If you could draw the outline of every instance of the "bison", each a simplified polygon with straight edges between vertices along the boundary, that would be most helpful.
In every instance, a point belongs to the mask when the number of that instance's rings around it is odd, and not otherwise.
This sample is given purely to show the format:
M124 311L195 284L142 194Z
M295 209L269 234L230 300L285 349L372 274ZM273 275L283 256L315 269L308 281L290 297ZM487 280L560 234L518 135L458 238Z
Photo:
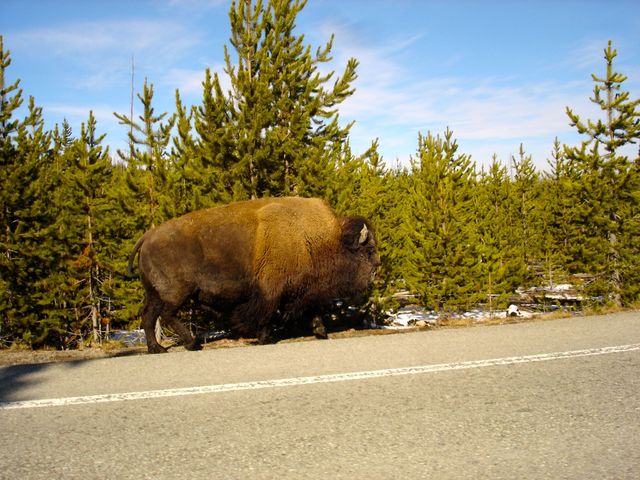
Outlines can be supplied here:
M146 232L137 242L129 258L130 272L137 253L141 279L145 292L142 320L149 353L159 353L167 351L156 340L154 330L158 317L174 329L188 350L201 349L201 343L175 315L191 301L214 311L228 322L227 326L234 335L256 338L260 344L276 342L275 331L289 327L299 328L303 322L309 322L316 337L327 338L321 315L337 298L363 302L380 260L372 227L362 216L339 217L322 200L295 197L248 200L193 212L168 221Z

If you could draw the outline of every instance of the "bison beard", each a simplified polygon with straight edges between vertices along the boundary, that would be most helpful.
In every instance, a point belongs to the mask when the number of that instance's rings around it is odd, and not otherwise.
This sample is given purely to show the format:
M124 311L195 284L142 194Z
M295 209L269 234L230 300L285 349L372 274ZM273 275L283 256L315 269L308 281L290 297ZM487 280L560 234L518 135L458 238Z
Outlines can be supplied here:
M213 310L228 321L228 327L234 335L257 337L259 344L276 341L274 330L279 329L298 329L304 324L311 327L316 337L327 338L321 316L337 297L358 303L363 300L379 262L373 231L365 219L358 217L338 217L322 200L288 197L245 201L194 212L169 221L145 233L138 241L129 259L130 271L136 253L145 294L142 321L150 354L167 351L156 340L154 330L159 317L177 333L188 350L201 349L200 341L175 316L187 303L193 301Z

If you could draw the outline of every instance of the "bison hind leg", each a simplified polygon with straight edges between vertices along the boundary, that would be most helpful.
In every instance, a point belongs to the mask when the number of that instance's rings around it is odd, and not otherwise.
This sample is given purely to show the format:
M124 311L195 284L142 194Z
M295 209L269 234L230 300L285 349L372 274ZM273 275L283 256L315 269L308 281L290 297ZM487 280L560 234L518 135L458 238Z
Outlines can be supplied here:
M163 353L168 352L166 348L159 344L155 334L156 323L159 317L178 334L183 344L187 350L199 350L202 348L201 341L193 336L187 327L180 321L175 316L182 305L174 305L163 301L155 290L147 290L145 297L145 303L143 308L142 323L146 338L148 351L150 353Z
M144 330L147 344L148 352L153 354L158 353L166 353L167 349L160 345L157 340L155 328L157 320L163 308L163 303L155 291L147 291L145 294L144 304L142 312L142 326Z

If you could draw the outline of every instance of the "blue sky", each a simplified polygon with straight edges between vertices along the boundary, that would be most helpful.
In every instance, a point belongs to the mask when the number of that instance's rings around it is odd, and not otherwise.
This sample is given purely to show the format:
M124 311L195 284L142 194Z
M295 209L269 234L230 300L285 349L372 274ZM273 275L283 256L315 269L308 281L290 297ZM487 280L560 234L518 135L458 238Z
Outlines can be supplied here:
M580 141L565 114L566 105L585 117L597 118L598 113L589 101L593 88L592 73L604 74L603 50L610 38L617 49L616 70L630 77L624 85L634 98L640 97L640 5L639 1L499 0L470 1L388 0L310 0L297 21L297 30L314 49L335 34L332 62L326 68L340 73L351 56L360 61L355 94L339 107L342 122L356 120L350 137L354 151L363 152L376 137L387 165L406 164L417 148L417 132L440 134L449 126L458 142L460 152L469 154L480 165L489 163L494 152L506 164L522 143L539 168L545 168L555 137L571 145ZM9 83L19 77L25 96L33 95L49 126L68 118L76 134L92 109L97 118L99 132L107 134L106 142L114 148L123 148L127 130L118 124L112 112L129 113L131 55L135 55L135 91L141 91L145 76L154 86L156 112L173 112L176 87L187 104L199 104L202 97L201 83L206 66L223 73L223 45L230 45L229 0L132 0L88 1L0 0L0 30L13 61L7 73Z

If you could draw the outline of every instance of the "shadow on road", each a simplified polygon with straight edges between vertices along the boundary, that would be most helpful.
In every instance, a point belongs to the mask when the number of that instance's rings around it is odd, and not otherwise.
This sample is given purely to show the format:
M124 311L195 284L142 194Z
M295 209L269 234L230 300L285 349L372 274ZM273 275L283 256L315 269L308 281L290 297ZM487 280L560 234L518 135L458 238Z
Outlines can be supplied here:
M0 403L21 400L19 392L42 382L40 373L54 365L51 363L41 364L17 365L4 367L0 368ZM64 366L72 367L78 362L65 362Z
M110 352L102 357L59 361L50 361L46 363L40 363L0 366L0 403L18 401L24 399L23 391L39 384L46 380L43 372L52 367L70 369L69 374L74 374L70 371L81 365L98 360L109 358L132 356L140 355L142 351L138 349L134 350L126 350L115 352Z

